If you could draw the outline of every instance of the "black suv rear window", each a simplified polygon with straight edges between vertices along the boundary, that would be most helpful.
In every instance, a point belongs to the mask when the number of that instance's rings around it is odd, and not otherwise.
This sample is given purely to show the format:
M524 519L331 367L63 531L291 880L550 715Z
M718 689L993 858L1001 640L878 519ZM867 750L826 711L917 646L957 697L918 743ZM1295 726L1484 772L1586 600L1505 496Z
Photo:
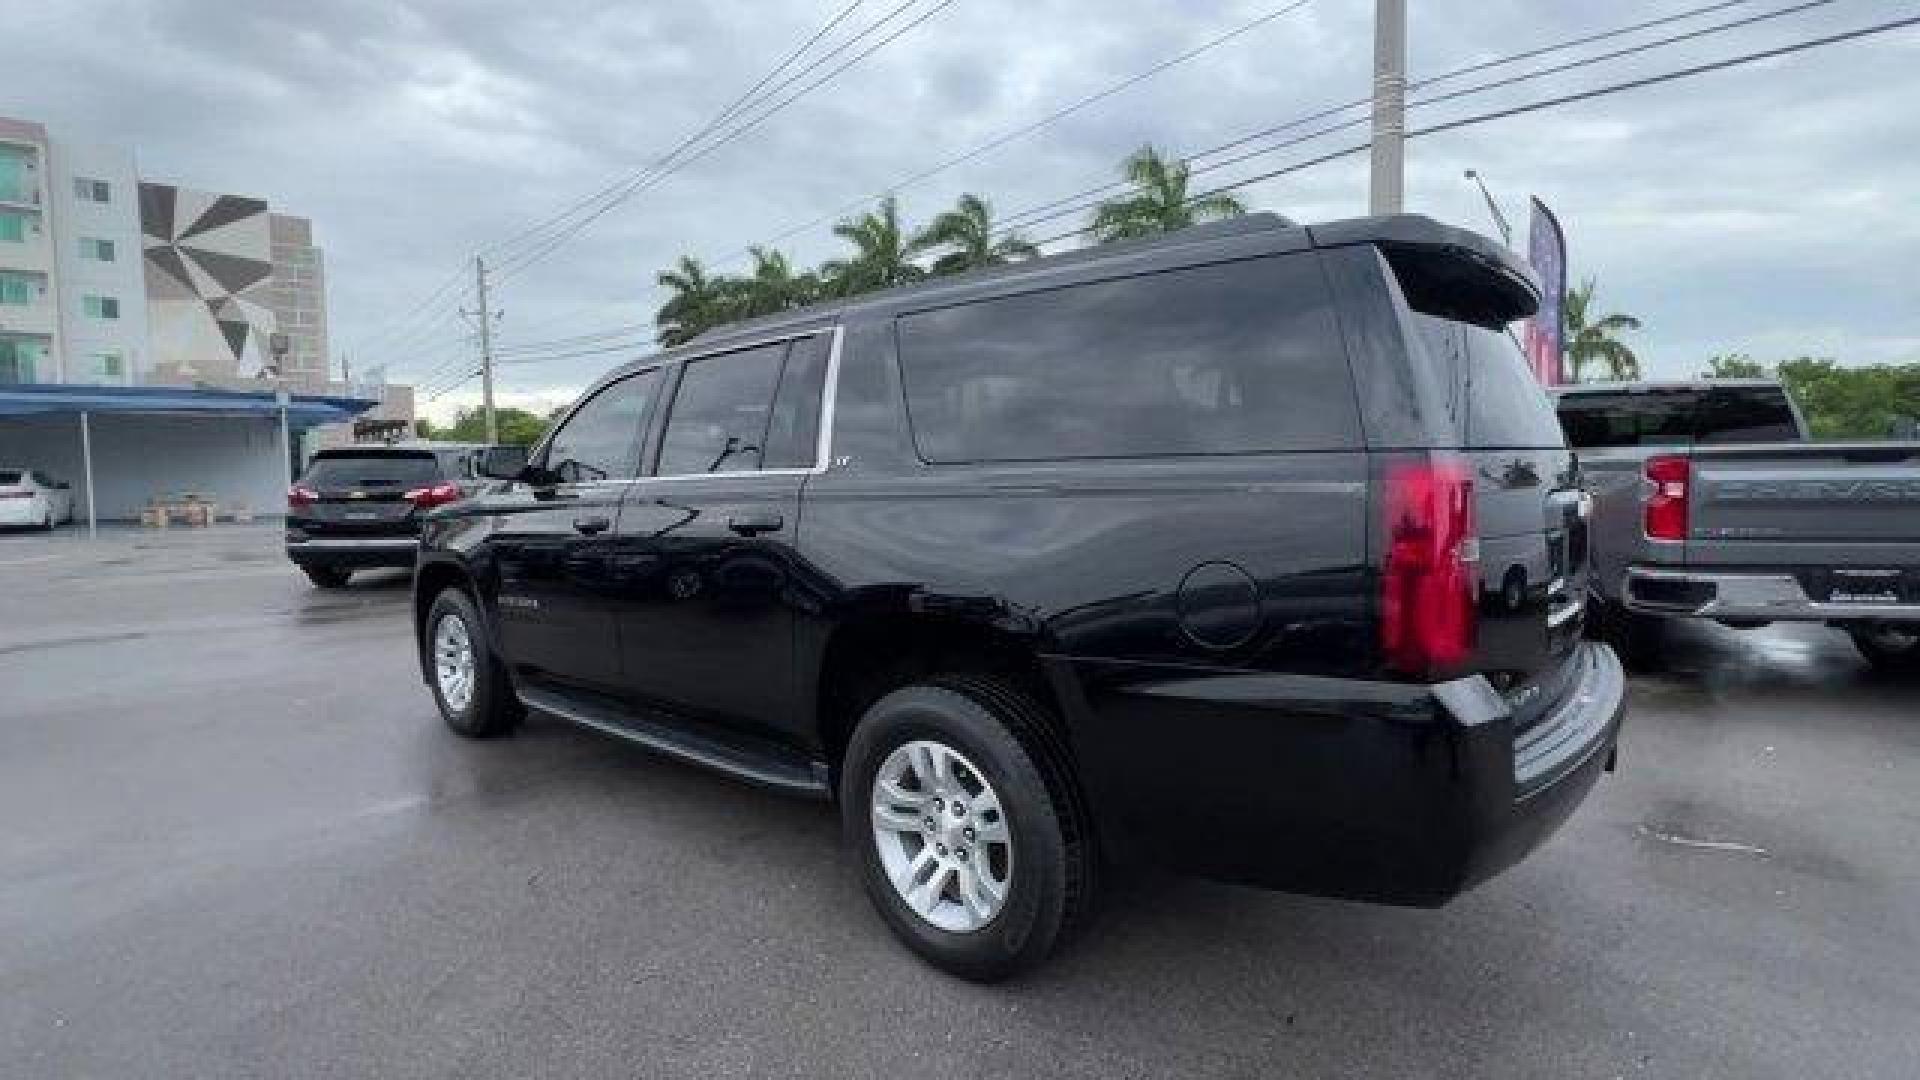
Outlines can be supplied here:
M898 320L900 358L915 441L923 459L934 462L997 461L1348 449L1361 445L1356 404L1344 350L1319 267L1311 255L1287 255L1086 284L907 315Z
M20 484L22 480L22 473L18 471L0 470L0 485L4 485L11 486Z
M305 478L309 486L336 488L343 487L362 487L367 488L432 484L439 481L440 469L436 456L429 451L416 454L387 453L359 455L328 455L316 457L309 465Z

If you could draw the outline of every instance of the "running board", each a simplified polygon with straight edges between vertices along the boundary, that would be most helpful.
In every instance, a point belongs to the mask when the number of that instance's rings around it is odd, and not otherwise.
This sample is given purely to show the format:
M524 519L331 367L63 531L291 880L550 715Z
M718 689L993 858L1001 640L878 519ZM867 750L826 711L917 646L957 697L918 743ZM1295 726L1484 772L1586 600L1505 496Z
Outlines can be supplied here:
M831 796L825 764L764 743L720 739L646 717L608 703L590 702L541 687L518 687L518 696L529 708L758 785L809 798L826 799Z

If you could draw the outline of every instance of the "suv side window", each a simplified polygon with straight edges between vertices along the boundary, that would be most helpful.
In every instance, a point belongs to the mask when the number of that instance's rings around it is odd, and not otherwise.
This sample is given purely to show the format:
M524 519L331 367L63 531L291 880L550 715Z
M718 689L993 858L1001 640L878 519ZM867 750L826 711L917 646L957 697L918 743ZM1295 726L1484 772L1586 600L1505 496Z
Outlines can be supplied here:
M774 400L763 463L763 468L811 468L817 464L819 429L831 335L820 334L794 341L789 350Z
M658 476L673 476L760 470L776 386L780 379L786 342L687 361L667 422L657 468Z
M637 473L640 438L648 410L660 383L661 369L655 368L629 376L605 387L577 409L550 438L544 456L545 468L566 484L631 478Z
M1230 454L1358 448L1362 442L1350 372L1323 275L1313 254L1279 256L1150 274L995 299L903 316L895 326L913 436L922 459L932 462L1002 461L1196 454Z

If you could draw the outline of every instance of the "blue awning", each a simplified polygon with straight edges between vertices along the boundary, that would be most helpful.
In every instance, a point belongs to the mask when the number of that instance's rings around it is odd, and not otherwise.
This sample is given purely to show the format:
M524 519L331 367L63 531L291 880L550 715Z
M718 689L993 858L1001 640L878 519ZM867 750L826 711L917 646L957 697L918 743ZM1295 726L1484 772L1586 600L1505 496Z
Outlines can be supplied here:
M0 417L59 414L130 414L279 418L281 407L273 392L156 386L121 387L75 384L0 384ZM290 394L286 411L289 426L295 430L348 421L380 404L377 400L347 397Z

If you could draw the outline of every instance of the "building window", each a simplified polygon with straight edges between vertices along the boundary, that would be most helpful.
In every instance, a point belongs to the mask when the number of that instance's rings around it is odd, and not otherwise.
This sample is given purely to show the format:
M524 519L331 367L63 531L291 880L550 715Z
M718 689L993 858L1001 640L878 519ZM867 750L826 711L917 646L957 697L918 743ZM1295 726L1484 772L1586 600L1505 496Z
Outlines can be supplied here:
M79 240L80 256L83 260L106 262L115 262L115 246L113 241L82 236Z
M32 304L38 291L33 280L23 275L0 272L0 304L15 306L26 306Z
M117 350L92 353L89 358L90 374L95 381L116 383L125 380L125 361L123 353Z
M26 235L26 216L21 214L0 212L0 242L24 243Z
M46 350L45 342L31 339L0 337L0 383L31 383L35 381L38 362L44 358Z
M28 150L11 146L0 146L0 200L23 203L37 202L31 180L33 169L33 154Z
M111 201L111 188L107 181L77 176L73 178L75 197L84 202L107 203Z
M83 296L83 311L88 317L102 319L119 319L119 302L117 297L87 294Z

